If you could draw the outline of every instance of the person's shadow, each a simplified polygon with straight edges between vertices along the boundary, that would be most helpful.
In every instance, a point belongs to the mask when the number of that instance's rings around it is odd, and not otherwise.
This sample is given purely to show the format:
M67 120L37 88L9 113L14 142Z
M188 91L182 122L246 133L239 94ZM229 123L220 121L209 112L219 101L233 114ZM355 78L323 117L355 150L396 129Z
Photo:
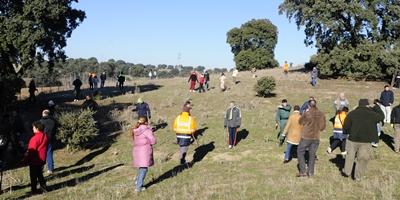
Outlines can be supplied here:
M239 144L241 140L245 140L249 134L249 131L247 129L243 129L237 132L236 141L236 145L237 145Z
M395 149L393 144L394 142L394 138L392 136L385 134L382 130L380 137L381 141L382 140L393 152L394 150Z
M207 127L206 127L196 130L194 134L193 135L196 140L199 136L203 136L205 131L209 128Z
M195 149L195 153L194 153L192 161L188 164L178 165L161 175L157 178L146 184L144 187L148 188L155 184L159 183L169 178L176 176L183 171L192 167L197 163L203 160L204 158L207 154L215 149L214 141L211 142L200 146Z

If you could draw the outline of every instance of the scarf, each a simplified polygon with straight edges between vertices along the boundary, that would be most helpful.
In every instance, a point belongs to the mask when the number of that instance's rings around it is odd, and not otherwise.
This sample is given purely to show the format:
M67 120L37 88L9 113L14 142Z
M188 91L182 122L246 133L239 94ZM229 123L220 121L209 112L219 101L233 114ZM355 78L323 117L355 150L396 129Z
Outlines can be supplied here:
M241 112L239 108L235 106L234 106L230 108L229 120L232 120L233 116L233 109L236 108L239 110L239 116L241 119Z

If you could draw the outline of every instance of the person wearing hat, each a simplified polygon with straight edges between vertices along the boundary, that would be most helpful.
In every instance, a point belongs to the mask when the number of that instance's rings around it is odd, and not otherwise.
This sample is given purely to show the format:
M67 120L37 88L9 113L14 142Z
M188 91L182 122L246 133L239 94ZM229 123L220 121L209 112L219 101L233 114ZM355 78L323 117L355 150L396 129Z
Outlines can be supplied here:
M138 118L143 117L145 117L147 119L151 119L151 114L149 105L145 102L144 102L142 98L138 98L137 103L135 104L138 117Z
M349 135L346 144L346 149L347 153L345 161L345 165L342 172L343 176L347 177L351 176L353 168L354 163L356 163L354 174L354 179L359 182L365 174L367 167L367 165L371 157L372 146L371 145L372 142L378 142L379 139L376 133L377 127L376 129L376 124L384 120L384 114L378 105L374 105L371 109L368 99L359 99L359 106L353 111L349 112L344 122L344 131Z

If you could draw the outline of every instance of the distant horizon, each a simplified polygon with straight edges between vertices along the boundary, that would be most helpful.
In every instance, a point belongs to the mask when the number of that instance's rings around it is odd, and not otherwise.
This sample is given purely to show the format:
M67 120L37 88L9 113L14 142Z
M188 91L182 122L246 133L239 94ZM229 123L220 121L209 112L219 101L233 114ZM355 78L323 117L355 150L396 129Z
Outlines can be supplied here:
M87 18L73 32L71 38L68 38L65 50L67 57L77 59L95 57L100 63L113 59L136 64L153 65L161 64L191 66L204 66L208 68L233 68L235 65L229 44L226 43L226 33L234 27L238 27L252 19L269 19L278 29L278 42L275 49L275 58L281 66L286 60L290 63L303 65L309 61L311 56L317 52L315 47L306 47L303 42L305 38L303 30L298 30L295 23L290 23L286 16L278 14L278 6L283 2L279 0L266 1L252 0L244 2L218 1L205 0L201 2L187 2L183 0L173 0L166 2L150 1L142 2L123 1L118 2L100 1L94 3L90 1L81 1L72 5L86 12Z

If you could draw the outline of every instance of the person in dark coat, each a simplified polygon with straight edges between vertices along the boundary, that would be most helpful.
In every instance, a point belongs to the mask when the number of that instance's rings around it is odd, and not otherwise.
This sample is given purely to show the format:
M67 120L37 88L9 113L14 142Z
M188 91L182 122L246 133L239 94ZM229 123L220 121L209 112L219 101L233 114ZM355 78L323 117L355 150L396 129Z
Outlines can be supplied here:
M275 122L276 122L275 126L276 130L279 126L279 131L278 136L279 140L279 144L281 147L285 140L285 136L283 133L284 130L290 115L291 110L292 106L288 104L287 99L283 99L281 103L282 104L278 106L275 115Z
M104 71L100 76L101 83L100 87L103 88L105 84L106 78L106 74Z
M93 74L91 73L89 73L88 82L89 82L89 86L90 90L93 90L94 85L93 84Z
M395 131L394 144L394 149L396 153L400 153L400 104L393 108L391 115L391 124L393 124L393 127Z
M86 98L87 99L83 102L82 107L86 109L87 108L88 108L93 111L97 111L98 107L98 105L96 101L94 100L93 99L91 96L87 95Z
M308 101L304 102L305 103L301 106L300 110L300 114L302 114L306 112L308 109L309 111L310 105L310 101L315 101L315 98L312 96L310 96Z
M206 70L204 73L205 82L206 90L210 90L209 89L210 75L208 71Z
M80 79L79 80L79 76L78 78L74 80L72 84L74 85L75 97L74 101L76 101L80 98L81 90L82 83Z
M33 79L32 79L29 84L29 97L28 101L31 102L36 102L35 92L39 90L37 88L35 82Z
M236 144L236 140L238 128L241 126L241 120L242 118L240 108L236 106L234 102L232 101L229 106L229 107L226 112L224 122L224 126L225 130L227 127L228 135L228 144L229 149L233 148Z
M141 99L143 98L138 98L136 105L135 103L137 113L138 115L138 120L141 117L143 117L147 119L147 120L151 119L151 113L150 108L148 104Z
M390 123L391 109L391 105L393 104L394 100L394 94L392 90L391 92L389 85L385 85L384 88L384 92L383 90L380 96L380 102L383 106L383 109L385 117L384 122L386 123Z
M52 174L54 170L54 166L53 151L55 139L56 131L56 122L54 118L50 115L50 111L46 109L47 110L43 110L42 115L42 119L41 117L40 122L44 125L44 129L43 131L45 135L46 133L48 140L47 151L46 155L48 174Z
M125 76L121 73L120 73L118 77L118 86L120 91L123 91L124 89Z
M376 132L377 130L377 124L384 119L384 114L378 104L370 108L368 99L359 99L359 106L348 114L344 122L344 131L349 135L346 144L346 149L347 153L345 161L345 165L342 172L345 177L349 177L352 173L354 163L356 163L354 174L355 181L360 181L364 175L366 171L368 162L371 158L372 149L371 142L378 142L379 138Z

